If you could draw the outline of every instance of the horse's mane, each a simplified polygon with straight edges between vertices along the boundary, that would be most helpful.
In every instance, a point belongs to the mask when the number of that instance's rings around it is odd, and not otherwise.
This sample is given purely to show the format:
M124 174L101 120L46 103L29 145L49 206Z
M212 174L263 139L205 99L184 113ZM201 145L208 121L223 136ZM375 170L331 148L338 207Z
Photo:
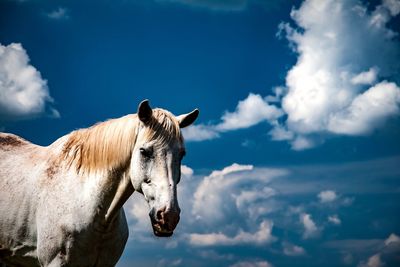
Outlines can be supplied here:
M127 167L128 161L131 157L132 150L136 142L139 131L145 131L143 135L146 141L154 140L160 145L165 144L174 139L182 139L179 123L171 113L165 110L157 108L153 110L153 115L150 121L146 125L142 127L136 114L127 115L117 119L112 119L104 122L98 123L88 128L74 131L70 133L62 151L62 159L67 161L69 167L74 166L78 172L90 172L104 170L116 170L122 167Z

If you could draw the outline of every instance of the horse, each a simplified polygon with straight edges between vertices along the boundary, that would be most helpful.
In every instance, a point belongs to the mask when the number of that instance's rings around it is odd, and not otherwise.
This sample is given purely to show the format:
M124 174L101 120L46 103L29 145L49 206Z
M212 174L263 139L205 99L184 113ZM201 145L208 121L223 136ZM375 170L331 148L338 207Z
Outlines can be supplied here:
M175 116L167 110L150 107L148 100L144 100L139 104L137 113L99 123L87 128L74 131L58 139L47 147L36 145L12 134L0 133L0 262L10 266L115 266L123 251L128 238L128 226L122 205L135 191L142 193L149 205L150 211L149 215L154 235L161 237L171 236L179 221L180 210L177 199L177 185L180 179L180 166L185 150L181 129L190 125L195 121L199 113L198 108L187 114Z

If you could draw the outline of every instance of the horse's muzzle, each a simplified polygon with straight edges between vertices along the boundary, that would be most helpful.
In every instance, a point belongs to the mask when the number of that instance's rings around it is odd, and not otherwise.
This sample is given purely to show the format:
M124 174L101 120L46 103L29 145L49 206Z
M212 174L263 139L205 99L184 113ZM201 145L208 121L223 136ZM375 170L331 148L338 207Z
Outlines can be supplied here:
M157 236L162 237L168 237L172 236L173 232L177 225L180 219L179 211L176 212L171 210L166 210L165 206L164 208L160 209L156 212L154 212L153 208L149 215L150 216L154 234Z

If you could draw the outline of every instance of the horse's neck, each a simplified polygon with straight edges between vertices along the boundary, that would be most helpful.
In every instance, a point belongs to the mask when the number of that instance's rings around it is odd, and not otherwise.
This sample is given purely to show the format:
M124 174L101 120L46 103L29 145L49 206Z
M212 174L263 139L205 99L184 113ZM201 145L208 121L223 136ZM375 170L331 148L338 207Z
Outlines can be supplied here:
M110 197L111 202L109 203L107 211L104 218L106 224L110 224L116 216L123 205L132 194L134 191L131 181L128 175L124 174L123 174L119 182L116 187L115 193L111 194L111 199Z
M92 193L87 197L91 198L87 201L92 202L92 204L95 209L96 224L100 226L103 230L107 230L107 228L118 214L123 205L132 194L134 190L129 177L125 172L110 172L110 173L94 177L86 177L90 179L94 178L96 181L87 181L88 186L93 188L88 190Z
M108 162L104 161L104 155L95 155L103 159L102 164L109 163L108 167L100 164L88 165L81 165L84 160L80 159L76 161L72 158L72 161L68 162L68 157L75 157L75 153L71 155L70 151L74 152L75 147L82 144L76 141L70 148L67 144L71 144L71 134L61 138L51 145L51 149L57 154L62 152L65 167L69 172L78 174L77 178L83 181L86 193L85 197L90 206L95 209L95 217L100 225L109 225L113 220L134 190L129 177L129 159L130 153L126 152L123 157L119 158L120 161L117 165L115 161ZM128 125L133 129L123 138L136 141L137 133L137 118L129 118ZM128 123L116 120L108 123L117 128ZM93 146L89 146L90 149L84 148L84 151L100 153L101 149L93 149ZM77 154L81 157L93 159L93 154ZM73 150L68 150L68 154L65 154L66 147ZM109 149L114 146L110 145L104 146ZM80 148L78 153L82 153L82 148ZM98 140L99 143L106 140ZM101 132L97 132L101 137ZM132 147L127 144L126 147ZM93 162L85 162L87 164ZM111 166L111 170L107 169ZM106 152L112 154L112 152Z

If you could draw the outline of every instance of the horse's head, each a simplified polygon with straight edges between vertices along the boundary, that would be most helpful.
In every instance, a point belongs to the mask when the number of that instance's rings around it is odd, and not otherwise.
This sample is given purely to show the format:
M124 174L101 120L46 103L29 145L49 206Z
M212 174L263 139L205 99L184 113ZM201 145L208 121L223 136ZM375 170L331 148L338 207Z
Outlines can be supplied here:
M140 103L137 114L140 121L135 147L132 153L131 166L131 181L135 190L143 194L150 207L150 217L155 236L171 236L180 218L180 210L177 198L177 186L181 175L180 171L181 161L185 154L185 150L183 140L180 129L190 125L194 122L200 112L196 109L190 113L175 117L170 112L160 109L152 109L149 105L147 100Z

